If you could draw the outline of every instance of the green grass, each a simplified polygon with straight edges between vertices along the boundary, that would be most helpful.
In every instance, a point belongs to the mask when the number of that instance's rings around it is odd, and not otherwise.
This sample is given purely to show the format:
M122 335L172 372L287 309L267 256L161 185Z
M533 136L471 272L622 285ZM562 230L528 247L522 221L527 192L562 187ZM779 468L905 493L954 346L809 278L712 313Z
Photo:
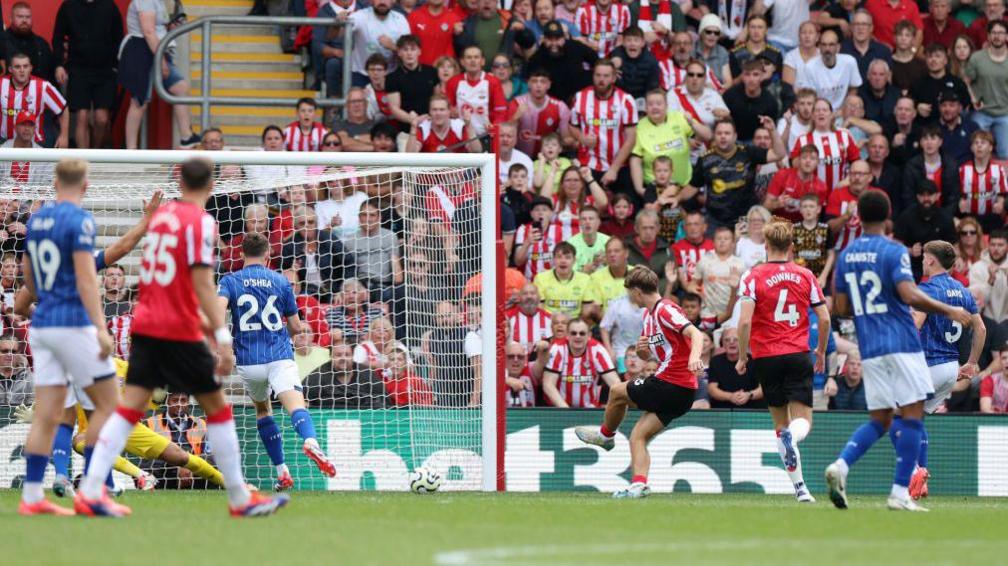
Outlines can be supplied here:
M75 564L285 565L318 564L499 565L732 564L926 564L930 566L972 562L1004 555L1004 523L1008 500L950 497L926 499L930 514L887 512L882 497L853 497L849 511L836 511L823 496L816 505L800 506L787 496L658 494L644 501L615 501L603 494L436 494L432 495L298 492L280 515L266 519L236 520L227 517L223 493L130 492L122 501L133 506L133 517L121 520L40 517L22 518L15 513L19 492L4 489L0 495L0 564L28 565Z

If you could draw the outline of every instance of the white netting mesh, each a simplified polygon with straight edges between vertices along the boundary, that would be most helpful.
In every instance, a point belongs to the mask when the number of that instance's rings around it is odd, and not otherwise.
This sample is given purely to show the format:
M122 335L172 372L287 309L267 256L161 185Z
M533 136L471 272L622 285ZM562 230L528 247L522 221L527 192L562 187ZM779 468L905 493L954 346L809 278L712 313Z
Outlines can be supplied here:
M480 172L479 168L252 165L216 165L215 191L206 209L219 221L220 241L218 277L242 268L241 243L247 230L269 235L272 267L294 284L300 316L308 330L292 339L301 382L320 442L337 465L337 478L327 481L301 453L301 442L279 402L272 402L274 417L283 432L287 464L299 488L405 489L409 469L423 464L435 466L446 478L445 488L479 489L481 484L481 410L477 379L481 346L480 304L493 295L480 291L481 253ZM178 197L177 165L91 162L85 207L93 211L98 229L97 250L114 244L142 219L144 201L159 189L167 199ZM15 338L19 355L0 358L0 363L30 375L32 358L25 348L26 321L9 312L20 280L13 258L23 250L23 226L33 210L53 197L51 162L20 163L21 176L0 182L0 250L11 255L0 270L5 296L4 331ZM126 360L142 243L100 276L108 321L116 342L116 355ZM277 472L258 438L255 413L236 375L226 381L226 390L234 403L248 481L270 488ZM150 415L151 424L191 451L198 451L201 411L187 400L170 398L165 407ZM31 401L0 375L0 418L8 417L9 407ZM179 484L178 468L129 458L170 485ZM172 427L165 413L183 423L186 412L193 417L189 434ZM11 485L17 470L0 471L0 485ZM14 424L0 433L24 433Z

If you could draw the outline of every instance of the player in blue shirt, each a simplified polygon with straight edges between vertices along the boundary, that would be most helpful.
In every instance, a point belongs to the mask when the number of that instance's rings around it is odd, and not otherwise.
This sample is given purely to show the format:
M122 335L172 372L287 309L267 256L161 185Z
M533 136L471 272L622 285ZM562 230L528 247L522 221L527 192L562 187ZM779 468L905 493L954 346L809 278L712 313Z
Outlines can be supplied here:
M863 366L866 400L871 419L855 431L838 459L827 468L825 473L831 501L840 509L847 509L846 477L850 467L891 427L897 457L894 482L886 505L893 510L924 511L909 496L908 487L920 449L924 400L934 392L920 340L909 306L920 311L944 315L965 326L971 324L971 317L964 309L936 301L920 291L914 283L908 251L906 247L885 237L885 223L890 214L889 198L882 191L870 190L859 196L857 207L864 234L846 247L838 259L835 277L835 313L838 317L853 314ZM900 410L903 418L893 421L895 410Z
M968 379L979 372L978 361L986 339L986 329L974 299L969 290L946 273L956 261L956 250L949 242L937 240L929 242L923 246L923 273L929 280L921 284L920 289L935 300L954 306L961 307L971 314L972 341L970 353L965 365L959 366L959 341L963 333L963 325L942 316L913 312L915 322L920 330L920 337L935 391L934 396L925 402L924 411L928 414L934 413L950 395L958 379ZM918 499L927 495L927 482L930 476L928 469L928 437L926 427L922 432L921 448L909 488L911 497Z
M270 390L275 394L290 416L294 428L303 441L303 452L329 477L335 476L335 467L319 446L312 418L307 411L290 338L302 331L295 297L289 281L283 276L267 267L269 243L266 237L257 233L246 234L243 244L244 268L224 276L218 285L222 303L230 310L238 374L244 380L246 391L255 405L259 435L278 474L275 489L279 491L293 488L293 480L285 463L281 432L271 415Z
M99 295L94 253L95 227L92 215L80 207L87 187L87 163L81 160L64 160L57 163L55 186L56 200L45 205L32 215L27 225L26 252L22 258L25 287L38 298L29 339L34 359L35 414L25 445L26 473L19 513L26 515L42 514L73 515L73 511L53 504L44 498L42 482L69 385L82 388L94 402L95 410L86 438L85 457L88 461L102 426L118 402L118 391L112 359L113 340L108 331ZM105 494L98 505L117 506Z

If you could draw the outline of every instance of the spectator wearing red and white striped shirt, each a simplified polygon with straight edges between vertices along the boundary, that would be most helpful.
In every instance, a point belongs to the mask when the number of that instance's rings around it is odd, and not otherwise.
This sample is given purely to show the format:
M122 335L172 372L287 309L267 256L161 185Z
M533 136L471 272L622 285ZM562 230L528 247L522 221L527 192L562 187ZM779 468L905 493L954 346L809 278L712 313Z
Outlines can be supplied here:
M621 2L615 2L611 0L595 0L595 2L582 5L576 12L575 17L577 25L582 37L578 38L597 53L601 57L605 57L615 47L620 44L620 34L631 24L631 14L628 6Z
M586 165L594 172L604 172L600 180L601 185L607 185L616 181L620 170L627 162L635 141L638 114L635 100L625 92L615 87L616 69L610 60L602 59L595 63L593 71L593 85L578 92L575 97L571 117L571 131L579 146L578 159L582 165Z
M852 163L850 167L849 184L835 190L830 193L825 211L830 232L836 239L835 251L839 252L862 234L862 226L857 211L857 200L865 190L882 190L869 185L872 179L870 166L866 161L858 160Z
M0 162L0 181L7 182L13 182L16 186L20 184L35 185L39 184L48 185L52 183L54 164L45 162L34 161L16 161L12 162ZM0 145L0 148L42 148L40 144L35 141L36 132L35 121L35 115L27 111L19 111L15 121L15 136Z
M791 149L791 159L798 158L802 146L810 144L816 146L819 151L819 160L818 177L824 181L830 193L847 176L850 164L860 159L860 151L851 133L845 128L833 129L833 108L828 100L818 98L813 109L813 127L811 131L799 137Z
M655 3L645 0L641 0L640 5L637 24L644 33L648 47L658 60L671 58L670 41L674 33L673 28L674 23L673 10L677 11L676 18L682 18L683 16L678 4L668 0L659 0Z
M410 135L405 148L406 152L416 152L433 153L447 151L459 153L464 152L481 152L481 145L471 126L471 109L463 109L461 118L451 118L450 104L447 97L438 93L431 97L429 105L429 115L417 116L411 124Z
M537 287L532 283L526 283L519 292L517 305L506 313L508 324L511 330L511 339L525 349L526 354L531 354L540 340L548 340L552 337L551 322L552 316L550 312L541 307L541 298Z
M620 382L615 366L608 352L602 344L592 338L588 324L580 318L569 322L567 339L556 340L549 350L548 359L543 376L543 395L552 406L562 408L587 408L598 407L602 380L610 387Z
M515 238L515 266L524 267L525 277L530 281L534 279L537 274L553 268L553 250L558 243L565 241L574 235L565 233L563 225L553 222L553 204L550 199L543 197L538 197L532 201L530 208L531 222L523 225L517 230Z
M10 62L9 75L0 78L0 112L3 118L0 122L0 138L9 139L14 137L17 117L21 111L26 111L35 117L36 134L35 141L40 144L45 140L44 131L43 114L46 109L59 116L60 133L56 141L55 148L68 148L69 122L69 112L65 112L67 103L56 87L47 81L32 75L32 66L27 56L13 56Z
M284 143L287 151L315 152L320 150L320 145L327 131L324 125L316 121L317 102L312 98L305 97L298 100L296 106L297 120L289 124L284 131Z
M502 122L506 119L507 104L502 85L496 77L483 71L485 60L481 49L476 45L469 45L462 50L461 63L464 71L450 79L445 86L445 92L456 115L460 115L467 106L472 112L472 126L478 136L486 133L488 125Z
M569 107L562 101L547 94L552 83L549 73L540 67L531 71L528 80L529 92L515 97L509 105L510 120L518 122L518 140L516 146L519 150L530 156L538 155L541 150L541 139L551 133L558 133L562 140L569 137L568 129L570 124L571 112Z
M521 345L512 341L505 346L506 363L505 388L506 404L510 407L531 407L535 405L535 385L529 365L526 353Z
M113 355L124 360L128 360L130 351L130 339L133 316L131 312L125 314L108 317L107 322L108 330L113 338L114 346L114 351Z
M959 212L963 215L971 215L977 217L986 233L1004 226L1004 200L1008 192L1008 175L1002 166L991 161L993 149L993 135L985 130L978 130L971 135L971 149L975 159L962 164L959 169L961 185L961 197L959 203Z

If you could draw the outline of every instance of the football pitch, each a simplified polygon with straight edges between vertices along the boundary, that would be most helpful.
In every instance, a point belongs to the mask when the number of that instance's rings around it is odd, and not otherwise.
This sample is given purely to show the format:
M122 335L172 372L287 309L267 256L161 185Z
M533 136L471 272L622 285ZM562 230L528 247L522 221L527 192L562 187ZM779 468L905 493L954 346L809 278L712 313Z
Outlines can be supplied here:
M915 514L887 511L883 496L853 497L850 511L839 512L821 495L817 504L801 506L786 496L660 494L640 501L614 500L600 493L528 494L450 494L297 492L281 514L266 519L237 520L227 517L223 492L129 492L122 501L133 506L134 516L123 520L39 517L24 518L15 514L19 491L0 490L0 564L23 565L159 564L212 565L487 565L799 564L966 564L1003 556L1006 542L1004 527L1008 500L953 497L925 499L932 512Z

